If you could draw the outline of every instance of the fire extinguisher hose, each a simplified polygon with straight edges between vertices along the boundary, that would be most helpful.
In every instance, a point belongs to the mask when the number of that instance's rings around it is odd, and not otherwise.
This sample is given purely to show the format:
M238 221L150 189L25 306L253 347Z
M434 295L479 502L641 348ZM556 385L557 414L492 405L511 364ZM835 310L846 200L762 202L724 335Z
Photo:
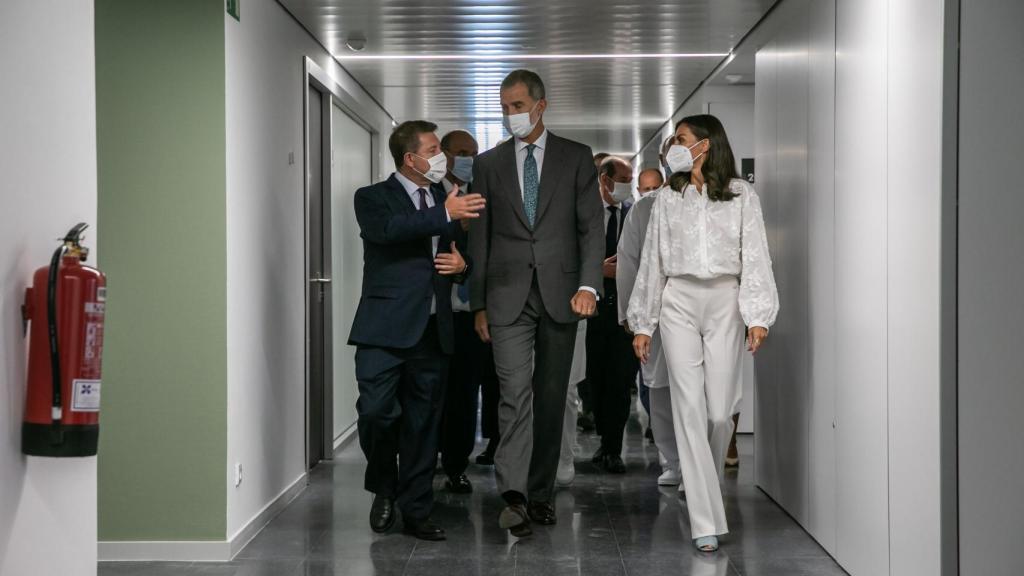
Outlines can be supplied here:
M63 443L63 437L61 425L62 415L62 386L57 323L57 284L60 262L67 249L67 245L63 245L55 251L51 260L48 277L47 298L47 315L49 334L50 354L52 378L52 420L51 443L56 445Z

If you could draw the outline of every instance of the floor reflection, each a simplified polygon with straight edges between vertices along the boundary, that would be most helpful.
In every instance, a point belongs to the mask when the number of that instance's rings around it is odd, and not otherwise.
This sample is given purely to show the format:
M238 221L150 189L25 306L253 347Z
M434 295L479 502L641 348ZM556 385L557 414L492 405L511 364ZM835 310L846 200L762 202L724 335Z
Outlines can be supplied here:
M752 437L740 437L741 469L728 472L723 490L732 534L721 539L721 550L713 554L698 553L691 545L685 498L676 490L655 485L659 472L656 449L642 437L634 419L627 432L626 455L628 474L615 476L600 472L588 462L597 445L596 436L580 434L576 481L571 488L559 490L554 500L560 523L551 527L537 527L533 537L518 542L497 526L496 520L502 503L496 492L492 469L471 464L468 473L475 489L471 495L454 495L443 491L443 476L437 476L437 502L434 519L447 529L448 541L436 543L421 542L400 534L400 521L390 534L376 535L366 525L371 497L362 490L363 456L354 442L339 451L335 460L323 463L312 471L308 489L246 547L232 563L102 563L99 576L131 575L148 576L315 576L328 575L461 576L465 575L552 576L656 575L727 576L754 574L763 576L838 575L845 574L803 530L752 484Z

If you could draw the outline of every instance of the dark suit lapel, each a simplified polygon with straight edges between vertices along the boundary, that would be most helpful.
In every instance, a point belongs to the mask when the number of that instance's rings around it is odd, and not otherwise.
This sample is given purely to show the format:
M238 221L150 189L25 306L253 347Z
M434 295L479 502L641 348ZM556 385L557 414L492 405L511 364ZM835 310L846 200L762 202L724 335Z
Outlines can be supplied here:
M564 164L562 156L561 139L549 132L544 153L544 159L539 187L538 207L535 221L539 223L547 207L558 190L558 185L564 170Z
M388 188L391 192L392 199L400 209L406 212L414 212L419 208L414 204L412 199L406 191L404 187L393 173L387 181Z
M499 180L505 184L501 187L508 200L513 206L515 213L525 227L530 228L523 204L522 191L520 187L517 165L515 139L511 138L499 148L497 157Z

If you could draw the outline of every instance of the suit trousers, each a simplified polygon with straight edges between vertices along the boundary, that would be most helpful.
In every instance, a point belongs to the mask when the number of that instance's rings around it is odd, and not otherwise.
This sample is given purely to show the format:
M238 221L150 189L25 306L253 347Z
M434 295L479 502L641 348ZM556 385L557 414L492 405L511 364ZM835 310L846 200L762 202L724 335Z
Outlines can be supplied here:
M578 323L558 323L546 313L535 275L528 297L520 316L508 326L490 326L495 365L500 385L499 421L500 441L494 458L498 490L510 503L524 496L534 501L551 502L559 459L566 399L570 376L572 356L566 352L572 349Z
M664 290L660 322L660 329L671 390L674 426L682 474L686 491L692 538L728 533L720 483L724 470L724 460L733 429L732 417L738 406L742 390L740 383L744 333L744 326L738 307L738 281L733 275L704 280L684 276L670 278Z
M449 369L444 412L441 431L441 449L442 467L447 475L455 476L465 472L476 440L478 399L481 387L484 387L485 413L487 401L493 393L489 388L497 389L491 346L480 340L474 328L474 314L470 312L454 312L454 327L455 347ZM493 404L496 413L497 402ZM489 420L486 413L483 420Z
M364 481L365 489L380 496L396 498L398 507L406 521L421 521L429 517L433 506L433 476L437 461L439 428L444 399L447 356L442 353L439 343L436 319L432 316L420 340L413 348L399 349L358 346L355 359L359 396L357 403L359 442L368 461Z
M587 320L587 376L597 431L601 438L601 448L606 454L621 455L625 428L632 406L632 394L639 365L632 346L632 337L618 322L616 303L609 298L599 303L597 316Z

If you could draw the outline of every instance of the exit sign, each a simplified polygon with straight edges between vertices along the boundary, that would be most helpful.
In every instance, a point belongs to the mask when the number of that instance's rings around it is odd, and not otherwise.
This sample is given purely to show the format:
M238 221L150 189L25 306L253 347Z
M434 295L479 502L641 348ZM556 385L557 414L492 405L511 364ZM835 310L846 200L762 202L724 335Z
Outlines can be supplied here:
M240 0L226 0L226 12L240 22Z

